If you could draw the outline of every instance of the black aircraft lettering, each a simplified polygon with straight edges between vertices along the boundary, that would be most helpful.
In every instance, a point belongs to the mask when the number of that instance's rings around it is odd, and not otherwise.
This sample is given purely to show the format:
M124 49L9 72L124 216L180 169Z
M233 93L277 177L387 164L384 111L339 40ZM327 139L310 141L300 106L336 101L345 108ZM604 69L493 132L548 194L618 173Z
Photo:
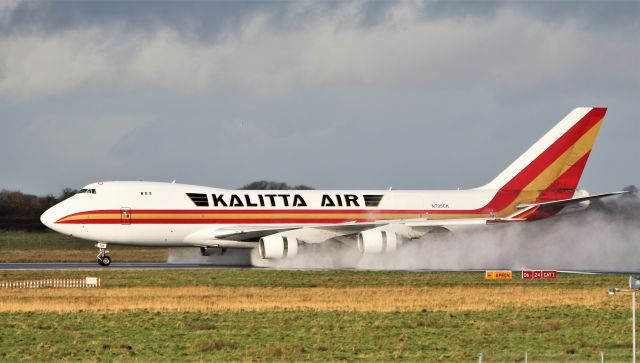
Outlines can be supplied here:
M232 194L231 197L229 205L231 207L242 207L244 206L242 201L237 194Z
M359 207L359 205L358 200L357 202L358 197L357 195L347 194L346 196L345 194L345 199L346 205L347 207L352 205L353 202L353 207L354 206Z
M301 195L295 193L293 201L293 206L296 207L306 207L307 205Z
M449 204L445 203L433 203L432 206L432 208L444 209L448 209L449 208Z
M251 202L250 195L246 194L245 193L245 198L246 206L249 207L256 207L259 205Z
M326 194L324 194L322 198L321 206L324 207L335 207L335 204L330 196Z
M214 207L223 206L223 207L227 207L228 206L226 202L223 198L224 194L222 194L218 195L214 194L212 195L213 199L213 203Z
M289 199L288 201L289 195L285 194L279 194L281 195L277 195L282 198L283 202L285 207L288 207L289 205Z

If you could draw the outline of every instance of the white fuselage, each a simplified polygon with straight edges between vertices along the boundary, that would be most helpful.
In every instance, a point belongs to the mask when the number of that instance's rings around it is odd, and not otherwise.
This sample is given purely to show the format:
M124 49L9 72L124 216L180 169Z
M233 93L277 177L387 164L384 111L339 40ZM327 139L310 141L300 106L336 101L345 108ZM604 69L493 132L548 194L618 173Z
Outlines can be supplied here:
M386 220L464 218L475 217L484 218L496 212L486 208L497 192L483 189L447 191L382 191L296 190L272 191L228 190L190 185L154 182L135 182L103 182L91 184L82 189L92 192L79 193L49 209L41 218L45 225L63 234L85 239L115 244L158 246L183 246L189 236L204 229L213 233L217 230L248 227L294 226L299 227L352 222L362 222ZM196 195L195 201L187 194Z
M339 235L344 236L351 232L375 232L375 239L361 235L362 242L395 240L397 236L412 238L426 229L444 225L505 222L541 219L562 211L566 202L578 195L578 184L606 112L606 108L584 107L572 111L495 178L483 187L469 190L439 191L374 191L370 190L334 191L301 190L271 191L226 190L190 185L150 182L100 182L87 185L81 192L46 211L41 218L44 224L61 233L100 242L135 245L248 247L262 239L271 247L289 246L288 238L310 244ZM349 231L350 223L355 228Z

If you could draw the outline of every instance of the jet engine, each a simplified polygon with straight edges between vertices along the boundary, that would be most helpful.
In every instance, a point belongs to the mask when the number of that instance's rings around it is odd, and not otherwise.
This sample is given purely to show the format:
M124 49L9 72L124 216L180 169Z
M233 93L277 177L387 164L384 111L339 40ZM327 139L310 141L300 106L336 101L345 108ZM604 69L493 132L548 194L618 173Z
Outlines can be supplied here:
M577 189L574 194L573 197L574 198L579 198L588 197L591 195L590 194L587 190L581 189ZM587 208L590 204L589 200L585 200L587 201L580 202L579 204L582 208L583 209Z
M579 211L586 209L590 206L591 202L589 200L585 200L580 202L571 204L564 207L564 208L560 213L562 214ZM588 197L590 196L588 191L583 189L578 189L574 192L573 199L579 198Z
M357 239L358 250L363 254L376 254L395 251L397 249L402 245L402 241L398 237L396 233L391 231L373 229L363 231L358 234Z
M264 259L277 259L289 257L295 257L298 253L298 242L296 238L279 235L264 236L259 240L259 244L258 248L260 257Z

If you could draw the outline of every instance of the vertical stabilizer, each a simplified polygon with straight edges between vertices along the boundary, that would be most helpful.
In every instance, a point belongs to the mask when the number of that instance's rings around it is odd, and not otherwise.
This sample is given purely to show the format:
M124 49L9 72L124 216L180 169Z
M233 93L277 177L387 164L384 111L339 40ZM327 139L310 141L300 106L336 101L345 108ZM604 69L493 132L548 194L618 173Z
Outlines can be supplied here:
M504 215L509 215L517 211L517 206L522 203L535 203L564 199L568 199L573 197L606 112L606 108L576 108L570 113L492 181L477 189L483 189L495 191L493 199L480 210L485 213Z
M575 109L571 112L493 180L478 189L489 189L507 191L537 191L541 193L539 198L546 199L559 192L565 197L571 197L577 186L606 112L606 108L583 107Z

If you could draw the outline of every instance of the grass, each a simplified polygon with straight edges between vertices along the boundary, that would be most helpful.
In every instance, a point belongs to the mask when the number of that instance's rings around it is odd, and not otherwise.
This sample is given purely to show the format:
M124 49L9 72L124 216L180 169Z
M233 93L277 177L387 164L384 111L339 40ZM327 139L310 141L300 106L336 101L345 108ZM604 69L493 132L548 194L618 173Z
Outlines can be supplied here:
M395 360L418 361L474 361L482 351L486 362L522 361L527 351L531 361L598 361L600 352L604 350L607 361L629 361L628 311L594 309L580 307L527 310L515 308L475 312L444 312L440 311L384 313L378 312L243 311L237 312L180 312L162 313L143 311L112 314L108 313L80 312L73 314L47 313L0 313L1 347L0 357L4 360L36 360L201 361L388 361Z
M482 351L486 362L523 361L525 351L531 361L598 361L602 351L607 362L629 360L630 345L628 295L606 296L606 287L625 287L627 275L577 275L561 274L557 280L537 281L520 280L485 281L482 273L448 273L361 271L302 271L255 269L116 270L97 267L85 270L50 270L16 271L0 270L0 281L57 278L102 277L101 289L0 290L0 361L59 361L354 361L475 361ZM94 261L96 251L92 243L53 233L11 232L0 232L0 262L73 261ZM167 250L114 247L111 256L118 261L165 261Z
M285 310L385 312L432 311L445 311L449 312L498 310L518 306L523 309L556 308L567 307L623 309L622 299L613 299L605 294L601 288L579 289L551 289L541 286L459 287L432 287L384 286L290 288L276 287L232 287L228 286L208 287L185 286L172 288L147 287L98 289L25 289L0 293L0 312L18 312L41 311L61 312L94 311L128 312L138 310L167 312L176 311L208 312L213 311L270 311Z
M94 246L95 242L71 237L50 231L45 232L29 231L16 231L0 230L0 263L41 262L92 262L96 260L97 250ZM167 258L167 248L149 248L109 245L110 255L114 260L121 262L165 262Z
M516 272L513 280L489 281L484 279L484 273L445 273L423 272L334 270L312 271L229 268L191 269L128 270L104 268L97 266L95 268L84 270L0 270L0 280L15 280L57 278L82 278L88 276L102 277L104 287L173 287L196 286L269 287L343 287L376 286L436 287L445 286L469 287L520 286L537 286L558 289L573 289L619 287L627 285L628 277L624 275L580 275L560 273L557 280L522 280Z
M628 295L606 295L606 287L624 287L626 275L560 275L556 281L485 281L482 273L438 273L359 271L291 271L235 269L135 270L92 269L76 271L1 271L0 280L101 276L103 289L82 289L0 290L0 360L18 360L215 361L391 361L475 361L481 351L486 362L523 361L525 351L531 361L598 361L601 350L607 361L628 361L630 348Z
M67 250L85 249L90 250L94 249L92 241L90 241L68 236L51 231L24 231L0 230L0 250L40 250L44 249Z

